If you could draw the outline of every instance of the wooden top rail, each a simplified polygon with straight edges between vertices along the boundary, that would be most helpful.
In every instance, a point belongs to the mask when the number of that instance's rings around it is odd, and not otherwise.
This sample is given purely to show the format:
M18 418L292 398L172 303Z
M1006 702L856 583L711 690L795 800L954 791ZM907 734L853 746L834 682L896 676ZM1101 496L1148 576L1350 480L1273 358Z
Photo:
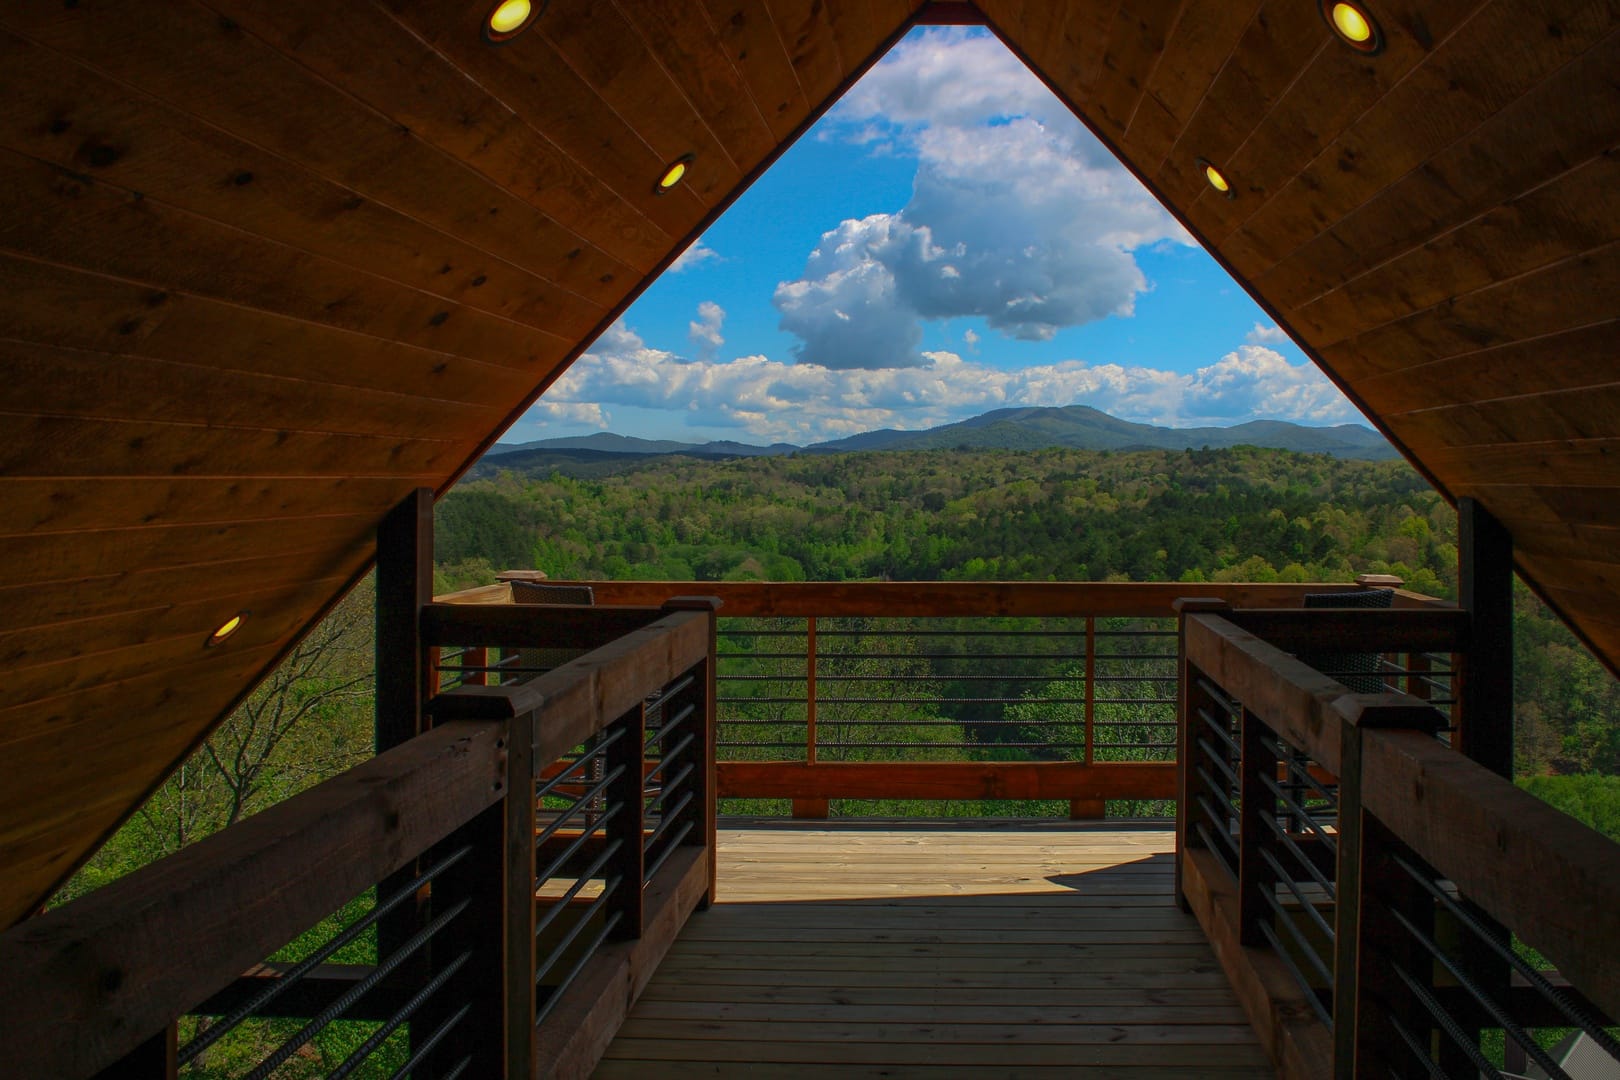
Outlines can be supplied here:
M500 719L534 713L535 761L549 763L601 730L708 657L711 640L710 619L718 603L706 599L694 601L704 609L667 612L649 624L640 625L612 641L534 679L502 686L462 686L437 696L426 707L436 720L467 718Z
M511 648L534 647L595 649L655 622L665 612L658 606L600 606L505 604L473 605L435 602L423 606L421 614L422 641L428 645L470 645Z
M1418 732L1389 730L1364 734L1362 804L1469 898L1547 957L1565 978L1612 1018L1620 1015L1620 845L1557 810L1480 765Z
M1023 616L1174 617L1173 601L1190 593L1221 598L1237 608L1297 607L1306 593L1360 590L1368 585L1340 583L1283 584L1273 583L1078 582L773 582L547 581L557 585L590 585L599 604L657 607L676 594L717 595L724 603L726 616L853 616L930 617ZM459 605L502 602L499 591L510 587L504 584L438 598ZM1428 602L1411 594L1396 593L1399 606Z
M1341 729L1346 713L1335 705L1344 697L1365 703L1369 698L1380 704L1411 704L1432 712L1412 698L1398 694L1350 695L1341 683L1218 614L1188 615L1185 626L1185 646L1187 661L1292 745L1304 751L1331 774L1340 772Z
M484 720L440 727L70 904L24 922L0 937L0 1038L8 1074L23 1076L89 1076L108 1066L188 1010L229 986L242 973L504 796L505 725Z
M1228 620L1277 647L1288 651L1337 652L1467 652L1470 624L1468 614L1455 608L1368 610L1330 609L1234 610L1225 616Z

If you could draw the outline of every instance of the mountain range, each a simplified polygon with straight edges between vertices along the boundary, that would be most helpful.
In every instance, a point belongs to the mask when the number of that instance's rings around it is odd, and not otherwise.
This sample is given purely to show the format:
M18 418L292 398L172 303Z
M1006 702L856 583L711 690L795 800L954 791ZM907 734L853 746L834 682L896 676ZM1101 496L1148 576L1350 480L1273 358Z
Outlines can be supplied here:
M884 429L805 446L783 443L761 446L726 440L701 443L643 439L606 433L494 446L481 464L492 465L491 458L521 455L524 463L552 454L572 460L593 460L606 455L656 456L678 454L700 457L729 458L797 453L838 453L874 450L979 449L1042 449L1055 447L1098 450L1184 449L1223 448L1244 445L1363 459L1389 459L1398 455L1382 435L1366 427L1352 424L1314 428L1287 422L1260 420L1228 427L1169 428L1123 420L1085 405L998 409L967 420L919 431ZM498 462L502 466L520 464L516 458Z

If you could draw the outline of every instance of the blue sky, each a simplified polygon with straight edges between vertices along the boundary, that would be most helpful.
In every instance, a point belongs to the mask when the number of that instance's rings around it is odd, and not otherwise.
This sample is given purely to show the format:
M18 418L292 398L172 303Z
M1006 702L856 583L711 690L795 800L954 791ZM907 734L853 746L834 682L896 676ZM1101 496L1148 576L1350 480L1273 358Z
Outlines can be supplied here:
M984 31L932 28L914 31L761 179L634 305L505 437L517 441L606 430L649 438L806 443L881 427L926 428L1006 406L1088 404L1126 418L1175 426L1281 419L1314 425L1361 421L1355 411L1231 279L1022 65Z

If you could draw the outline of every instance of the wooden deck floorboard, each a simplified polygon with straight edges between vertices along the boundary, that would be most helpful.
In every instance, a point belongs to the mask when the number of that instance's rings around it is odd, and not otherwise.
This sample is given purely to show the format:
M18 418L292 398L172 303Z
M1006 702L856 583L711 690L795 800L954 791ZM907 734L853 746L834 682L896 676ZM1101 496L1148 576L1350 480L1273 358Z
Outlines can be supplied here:
M1034 822L763 822L734 820L721 822L719 904L691 918L596 1072L599 1078L688 1077L997 1077L1260 1078L1274 1074L1200 930L1171 901L1173 833L1160 826Z

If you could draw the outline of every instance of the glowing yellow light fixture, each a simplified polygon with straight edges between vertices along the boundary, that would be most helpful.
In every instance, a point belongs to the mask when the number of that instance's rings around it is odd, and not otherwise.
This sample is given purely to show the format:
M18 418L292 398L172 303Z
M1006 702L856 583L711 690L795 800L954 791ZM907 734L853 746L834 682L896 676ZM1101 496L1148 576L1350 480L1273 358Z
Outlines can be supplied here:
M655 187L655 193L662 194L676 187L684 178L690 165L695 159L694 155L686 153L670 164L659 179Z
M503 43L527 29L544 10L550 0L505 0L499 0L485 19L484 34L486 41L495 44Z
M1217 192L1229 199L1236 197L1230 182L1222 172L1212 163L1206 159L1198 158L1197 163L1202 170L1207 183Z
M205 647L212 647L220 644L237 632L250 613L246 611L241 611L229 619L213 632L205 643Z
M1319 0L1319 7L1324 17L1337 36L1348 45L1358 51L1371 55L1382 51L1384 43L1383 35L1378 24L1364 8L1350 0Z

